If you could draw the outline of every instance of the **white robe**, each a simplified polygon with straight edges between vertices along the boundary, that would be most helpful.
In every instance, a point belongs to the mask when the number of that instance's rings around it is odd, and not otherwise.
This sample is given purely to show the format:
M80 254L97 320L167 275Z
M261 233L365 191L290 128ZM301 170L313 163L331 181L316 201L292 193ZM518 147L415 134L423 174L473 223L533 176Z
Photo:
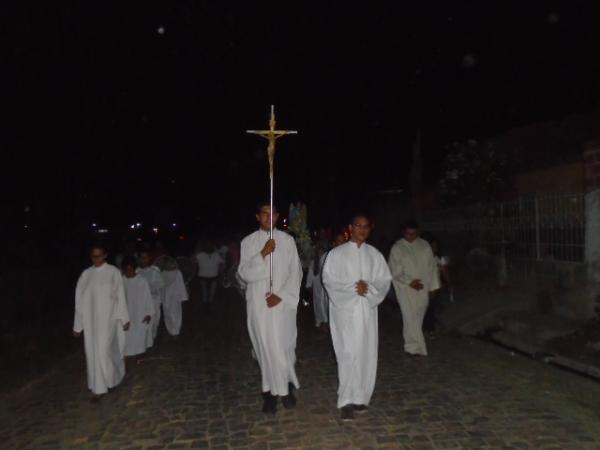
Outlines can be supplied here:
M307 273L306 288L312 288L313 296L313 305L316 327L323 323L327 323L328 321L329 300L322 282L321 272L327 253L324 253L319 260L319 266L315 275L314 270L314 258L311 262Z
M151 325L143 322L143 319L147 316L153 316L154 312L154 303L151 296L150 288L146 280L141 275L137 275L132 278L123 277L125 294L130 318L130 328L126 334L125 356L134 356L145 352L147 348L151 347L153 341Z
M154 304L154 311L151 323L152 335L153 339L156 339L157 333L161 318L161 305L163 296L164 282L159 268L153 265L148 267L138 269L138 273L148 282Z
M375 248L365 243L360 246L353 242L348 242L331 250L326 259L323 270L323 283L330 297L330 323L332 339L337 360L339 385L337 406L340 408L348 404L368 405L374 389L376 378L378 354L378 306L384 299L390 287L391 276L383 255ZM357 294L355 285L360 279L368 284L368 292L364 297Z
M247 284L246 291L248 329L254 351L261 369L262 381L262 391L279 396L288 395L290 382L298 389L299 385L294 366L296 359L295 353L297 333L296 319L302 275L302 271L294 239L289 235L275 228L273 237L276 243L276 248L273 254L273 293L281 298L283 302L272 308L267 307L266 296L269 290L269 257L263 258L260 253L269 238L268 232L259 230L244 238L241 244L241 258L238 272L241 279Z
M404 348L407 353L414 354L427 355L427 349L422 329L423 320L429 303L429 293L440 288L439 270L429 243L422 239L418 238L411 243L403 239L396 242L390 251L389 266L392 274L394 287L401 310L403 319ZM415 279L419 279L424 286L419 292L408 285Z
M105 263L99 267L91 267L83 271L77 283L76 289L74 327L75 332L83 332L86 359L88 387L95 394L103 394L120 383L125 375L125 366L123 358L123 353L125 342L125 333L122 327L130 321L124 292L122 275L116 267Z
M163 300L164 318L165 326L169 334L173 336L179 335L181 329L182 319L182 307L181 303L188 300L187 290L181 272L176 269L169 271L164 271L161 273L164 281Z

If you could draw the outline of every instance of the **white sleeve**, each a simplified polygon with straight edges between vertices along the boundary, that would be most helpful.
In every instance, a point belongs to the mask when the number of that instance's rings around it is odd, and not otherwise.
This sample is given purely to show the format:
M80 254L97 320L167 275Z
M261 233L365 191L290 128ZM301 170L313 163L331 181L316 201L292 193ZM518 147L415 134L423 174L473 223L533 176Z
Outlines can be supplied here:
M401 251L398 247L394 246L391 250L388 263L390 272L393 280L407 286L413 281L408 275L404 266Z
M120 321L123 326L130 321L126 300L122 275L116 271L113 280L113 297L116 302L116 306L114 310L114 319Z
M381 254L377 254L374 262L375 266L374 273L374 278L368 285L368 290L366 297L371 307L376 307L384 300L390 288L391 274L385 260Z
M359 301L359 297L356 291L356 282L344 282L340 281L339 274L336 273L335 260L335 255L330 254L325 261L322 273L322 279L325 288L333 305L340 308Z
M84 273L82 273L79 278L76 286L75 297L75 305L74 320L73 331L80 333L83 329L83 320L82 316L83 304L83 297Z
M255 252L251 249L247 239L241 242L241 252L240 263L238 269L238 273L241 279L246 283L250 283L258 281L269 279L269 271L268 264L266 260L268 258L263 258L260 252L261 251Z
M294 241L290 239L288 246L288 259L289 263L288 270L288 277L284 283L281 291L274 293L281 298L284 305L294 309L296 309L299 302L300 290L302 278L302 270L296 246Z

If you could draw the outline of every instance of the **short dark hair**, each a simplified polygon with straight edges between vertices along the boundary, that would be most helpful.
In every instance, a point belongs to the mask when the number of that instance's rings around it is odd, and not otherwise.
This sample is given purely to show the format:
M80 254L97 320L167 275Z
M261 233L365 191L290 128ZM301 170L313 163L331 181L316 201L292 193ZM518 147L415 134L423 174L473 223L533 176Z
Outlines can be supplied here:
M411 229L418 230L420 227L418 222L414 219L409 219L404 222L402 226L402 231L407 231L405 230Z
M89 253L90 253L94 250L99 250L103 251L104 254L108 254L107 246L104 243L100 242L93 242L89 247Z
M139 267L138 266L136 259L132 257L125 257L122 262L121 264L121 268L124 269L127 267L132 266L135 268Z
M354 221L358 218L362 218L360 217L367 219L369 223L371 223L371 219L369 215L366 213L362 211L357 211L350 215L349 218L350 219L348 223L351 225L353 225Z
M257 214L261 212L262 208L271 206L271 203L269 199L263 199L262 201L258 202L256 208L256 212ZM278 212L279 210L274 202L273 207L274 212Z

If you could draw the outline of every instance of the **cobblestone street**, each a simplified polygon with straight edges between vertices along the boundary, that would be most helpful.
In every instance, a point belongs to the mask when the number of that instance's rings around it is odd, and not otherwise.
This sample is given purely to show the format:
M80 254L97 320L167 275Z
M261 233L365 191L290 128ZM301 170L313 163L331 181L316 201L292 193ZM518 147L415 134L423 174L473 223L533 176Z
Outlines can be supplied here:
M260 412L259 371L251 356L244 321L243 304L231 295L221 297L219 306L209 314L199 307L195 299L185 305L183 333L177 341L162 335L157 349L152 351L140 363L128 362L128 373L124 383L97 404L92 404L85 383L85 369L82 351L67 359L62 367L23 389L5 396L0 407L0 447L10 449L98 448L117 449L252 448L269 449L292 448L383 448L438 449L465 448L572 449L600 448L600 408L600 384L510 353L486 343L443 335L430 342L430 357L413 361L402 354L401 319L396 307L387 301L380 310L380 351L378 379L370 411L350 423L341 423L336 406L336 370L334 356L328 339L312 327L309 308L300 307L297 369L302 387L297 393L299 407L291 411L280 410L276 417L266 417Z

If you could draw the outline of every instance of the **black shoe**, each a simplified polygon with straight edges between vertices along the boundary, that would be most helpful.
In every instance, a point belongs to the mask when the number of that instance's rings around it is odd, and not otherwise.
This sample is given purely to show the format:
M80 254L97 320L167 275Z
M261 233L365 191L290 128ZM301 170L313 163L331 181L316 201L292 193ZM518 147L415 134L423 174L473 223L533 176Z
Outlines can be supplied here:
M358 405L354 404L356 405L353 405L354 412L360 414L365 413L368 411L368 407L365 405L361 405L363 404Z
M341 417L342 421L350 421L354 420L354 409L352 405L347 405L341 408Z
M281 397L282 403L285 409L292 409L296 407L297 401L293 393L292 394L291 390L287 396L283 396Z
M277 408L277 397L272 395L270 392L265 392L261 395L263 396L263 401L262 412L266 414L276 414Z
M288 394L287 396L283 396L281 397L282 403L285 409L292 409L296 407L297 401L295 397L293 391L294 393L295 386L291 383L289 383L288 390L289 388Z

